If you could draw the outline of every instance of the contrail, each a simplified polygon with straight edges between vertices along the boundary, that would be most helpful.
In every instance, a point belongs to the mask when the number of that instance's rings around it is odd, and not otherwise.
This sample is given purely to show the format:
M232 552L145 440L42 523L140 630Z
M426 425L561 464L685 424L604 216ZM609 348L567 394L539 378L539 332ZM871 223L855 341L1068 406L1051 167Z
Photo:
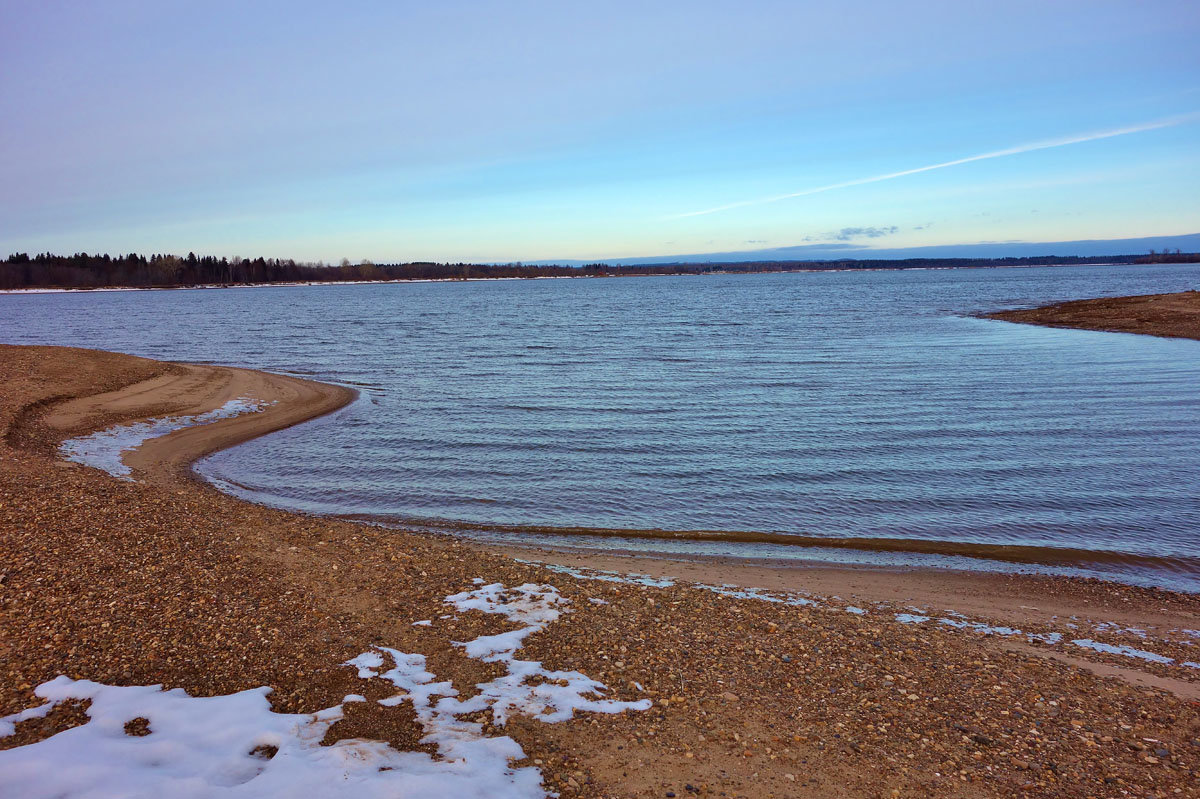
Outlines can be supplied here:
M668 218L682 218L706 215L741 207L770 203L792 198L806 196L843 188L885 181L920 173L956 166L968 163L1109 138L1174 126L1200 118L1200 111L1187 114L1131 126L1035 142L930 165L875 176L856 179L807 189L785 194L735 202L702 210L673 215Z

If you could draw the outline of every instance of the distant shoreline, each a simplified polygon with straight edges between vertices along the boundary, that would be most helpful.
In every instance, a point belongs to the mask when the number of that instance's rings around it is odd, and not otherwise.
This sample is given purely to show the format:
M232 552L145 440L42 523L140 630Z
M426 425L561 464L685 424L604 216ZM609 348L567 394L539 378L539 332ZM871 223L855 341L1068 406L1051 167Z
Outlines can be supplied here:
M1200 340L1200 291L1192 290L1176 293L1076 300L1028 309L1015 309L986 314L982 318L1052 327L1141 334L1154 336Z
M237 282L209 282L165 285L39 286L0 289L0 295L57 294L63 293L210 290L237 288L306 287L424 283L465 283L507 281L608 278L667 277L703 277L717 275L741 275L908 271L942 271L966 269L1003 269L1056 268L1086 266L1131 266L1176 265L1196 262L1164 262L1142 263L1131 260L1118 260L1134 256L1118 256L1116 260L1057 263L1040 261L1029 263L959 263L962 259L914 259L919 260L946 260L946 264L926 263L907 265L892 261L813 262L809 265L799 265L805 262L773 262L778 268L742 269L749 264L685 264L660 266L698 267L690 270L668 271L642 271L644 267L611 267L612 271L590 272L579 266L579 274L536 274L516 276L508 275L466 277L405 277L386 279L305 280ZM1001 259L973 259L984 261Z

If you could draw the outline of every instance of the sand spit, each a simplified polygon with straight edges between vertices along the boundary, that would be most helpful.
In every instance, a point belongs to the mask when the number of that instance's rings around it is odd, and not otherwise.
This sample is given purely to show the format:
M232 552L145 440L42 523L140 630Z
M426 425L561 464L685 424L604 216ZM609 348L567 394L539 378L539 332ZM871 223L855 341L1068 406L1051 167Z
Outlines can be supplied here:
M49 429L62 432L64 438L133 421L193 419L211 416L222 423L199 426L188 424L165 425L174 432L150 438L122 459L132 474L149 481L172 480L189 473L191 463L206 454L317 417L346 405L357 396L353 389L251 370L207 365L171 364L165 373L112 391L69 399L55 405L41 416L41 423ZM257 413L235 413L222 420L220 412L238 403L250 404Z
M0 742L9 764L65 729L89 730L87 690L117 736L123 716L110 702L117 687L162 685L194 697L248 697L256 720L272 729L298 715L323 734L303 751L322 764L351 749L388 761L443 770L446 740L429 737L438 712L472 708L444 723L494 747L524 791L587 797L1200 796L1200 671L1183 664L1200 660L1200 597L1060 578L693 563L545 552L513 556L455 540L277 511L231 498L190 477L189 462L214 449L336 409L353 397L346 389L242 370L170 364L101 352L43 347L0 348L0 718L29 711ZM61 440L148 417L209 412L240 396L273 403L261 411L171 433L126 455L134 482L60 459ZM234 752L238 794L263 795L284 776L285 748L255 747L256 754ZM527 702L583 687L579 705L620 712L582 711L553 722ZM124 733L149 747L180 730L143 716L125 719ZM492 709L499 685L521 700L500 717ZM146 689L136 711L153 715L162 695ZM203 796L234 790L207 772ZM47 767L67 772L76 764L51 760ZM39 716L50 696L62 699Z
M1200 290L1177 293L1077 300L1031 309L1009 310L988 314L984 318L1054 327L1146 334L1155 336L1200 339Z

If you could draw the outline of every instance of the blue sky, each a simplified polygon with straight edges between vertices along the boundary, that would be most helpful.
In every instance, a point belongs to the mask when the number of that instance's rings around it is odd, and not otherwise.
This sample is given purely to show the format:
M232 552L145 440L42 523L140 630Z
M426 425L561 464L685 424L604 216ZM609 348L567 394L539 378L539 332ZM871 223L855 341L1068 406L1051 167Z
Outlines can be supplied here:
M354 261L598 259L840 243L895 248L990 242L1125 238L1200 232L1200 2L836 2L540 3L0 2L7 44L0 54L0 251L168 251Z

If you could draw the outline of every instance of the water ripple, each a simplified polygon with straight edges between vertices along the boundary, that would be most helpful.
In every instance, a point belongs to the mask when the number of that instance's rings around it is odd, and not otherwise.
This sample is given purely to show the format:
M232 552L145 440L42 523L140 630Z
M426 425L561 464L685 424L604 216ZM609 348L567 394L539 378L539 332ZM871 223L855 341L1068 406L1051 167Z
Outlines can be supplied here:
M0 341L100 347L160 358L245 365L333 380L366 388L363 399L334 418L260 439L207 459L202 470L259 499L320 512L451 519L466 523L576 527L777 532L826 537L885 537L1009 546L1049 546L1187 559L1200 559L1200 342L1020 326L972 318L976 312L1080 297L1173 291L1196 286L1200 271L1195 265L726 276L696 279L537 281L50 295L0 296Z

